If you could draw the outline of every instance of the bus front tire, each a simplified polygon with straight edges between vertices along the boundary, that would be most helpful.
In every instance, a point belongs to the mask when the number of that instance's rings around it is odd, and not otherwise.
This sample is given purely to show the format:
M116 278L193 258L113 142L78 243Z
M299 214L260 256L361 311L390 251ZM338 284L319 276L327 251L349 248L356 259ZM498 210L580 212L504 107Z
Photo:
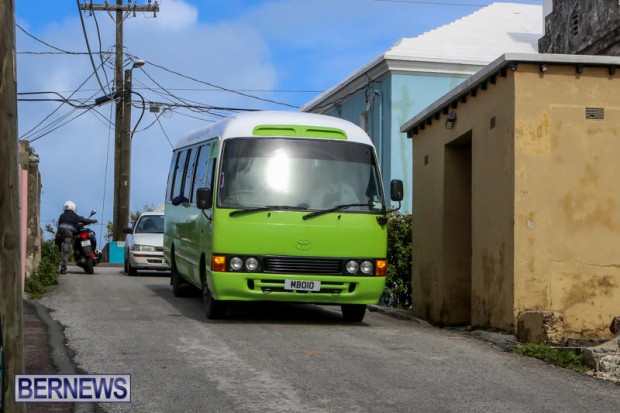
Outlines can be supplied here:
M362 322L365 315L367 306L359 304L342 304L341 309L344 320L348 322Z
M205 282L202 293L203 298L204 310L206 318L210 320L214 320L222 318L224 314L225 310L225 303L221 301L214 299L208 287Z
M184 297L186 292L184 283L182 278L177 269L175 264L173 263L171 270L171 281L173 293L174 297Z

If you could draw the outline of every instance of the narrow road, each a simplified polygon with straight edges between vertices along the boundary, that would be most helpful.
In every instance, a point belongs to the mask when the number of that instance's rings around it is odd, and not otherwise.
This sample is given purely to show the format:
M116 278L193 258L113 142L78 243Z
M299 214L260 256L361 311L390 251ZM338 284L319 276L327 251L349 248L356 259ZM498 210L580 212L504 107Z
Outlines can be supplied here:
M107 412L503 412L616 412L620 405L620 386L500 350L485 342L457 332L430 327L413 321L400 320L378 312L368 312L363 323L349 324L342 322L340 308L328 306L244 303L231 306L227 319L215 322L205 321L200 297L174 298L167 273L141 273L136 277L124 276L119 268L96 268L96 274L88 275L72 266L60 282L41 302L54 311L50 314L64 326L68 344L74 350L77 366L89 373L132 374L132 404L102 404Z

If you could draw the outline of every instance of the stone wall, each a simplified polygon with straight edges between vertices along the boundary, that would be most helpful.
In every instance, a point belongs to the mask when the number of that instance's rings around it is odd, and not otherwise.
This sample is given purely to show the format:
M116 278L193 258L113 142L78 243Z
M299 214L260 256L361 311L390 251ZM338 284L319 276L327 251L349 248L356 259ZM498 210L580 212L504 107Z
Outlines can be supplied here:
M41 178L38 165L39 163L39 158L31 149L27 141L19 141L19 159L20 169L27 171L27 211L26 234L23 234L26 238L25 275L28 276L37 268L41 258L41 248L42 236L40 224Z
M545 19L545 35L539 41L539 53L602 55L620 56L620 3L616 0L564 0L560 1L556 0L553 4L553 11Z

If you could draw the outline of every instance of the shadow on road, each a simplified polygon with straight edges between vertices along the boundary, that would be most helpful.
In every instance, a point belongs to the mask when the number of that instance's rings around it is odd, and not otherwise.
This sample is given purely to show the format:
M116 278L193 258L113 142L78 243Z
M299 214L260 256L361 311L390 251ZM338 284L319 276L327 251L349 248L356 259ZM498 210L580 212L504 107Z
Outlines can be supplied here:
M231 323L238 324L242 323L255 324L305 324L328 325L346 325L359 327L368 326L364 323L351 323L343 321L339 304L334 306L293 303L269 302L228 302L225 315L221 320L207 320L203 311L203 305L200 293L197 289L188 288L186 297L174 297L171 286L160 284L148 284L147 288L151 289L153 293L165 300L178 310L183 316L207 323Z

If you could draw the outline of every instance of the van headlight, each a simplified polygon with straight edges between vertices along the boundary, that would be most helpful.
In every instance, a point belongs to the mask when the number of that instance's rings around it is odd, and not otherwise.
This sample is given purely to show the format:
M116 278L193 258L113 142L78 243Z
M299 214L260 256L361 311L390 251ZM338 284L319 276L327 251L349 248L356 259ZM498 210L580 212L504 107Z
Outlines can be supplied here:
M131 249L132 251L149 252L155 252L156 250L157 249L153 246L147 245L134 244Z

